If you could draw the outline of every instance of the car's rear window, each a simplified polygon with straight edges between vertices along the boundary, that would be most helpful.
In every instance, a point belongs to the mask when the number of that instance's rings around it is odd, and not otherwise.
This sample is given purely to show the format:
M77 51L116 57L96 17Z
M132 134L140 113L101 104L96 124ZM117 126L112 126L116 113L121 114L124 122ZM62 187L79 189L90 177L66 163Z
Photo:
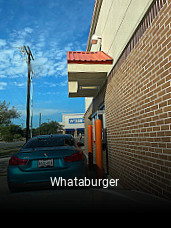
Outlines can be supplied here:
M65 146L75 146L75 143L73 138L56 137L39 137L41 138L37 137L39 138L34 138L28 141L23 147L23 149L30 148L46 147L50 147Z

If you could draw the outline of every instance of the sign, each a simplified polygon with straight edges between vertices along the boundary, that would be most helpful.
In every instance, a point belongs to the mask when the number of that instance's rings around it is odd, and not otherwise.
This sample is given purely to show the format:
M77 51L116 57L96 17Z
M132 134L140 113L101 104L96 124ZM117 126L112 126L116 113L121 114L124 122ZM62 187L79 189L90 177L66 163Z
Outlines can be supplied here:
M69 119L69 124L77 124L84 123L84 118L71 118L73 119Z

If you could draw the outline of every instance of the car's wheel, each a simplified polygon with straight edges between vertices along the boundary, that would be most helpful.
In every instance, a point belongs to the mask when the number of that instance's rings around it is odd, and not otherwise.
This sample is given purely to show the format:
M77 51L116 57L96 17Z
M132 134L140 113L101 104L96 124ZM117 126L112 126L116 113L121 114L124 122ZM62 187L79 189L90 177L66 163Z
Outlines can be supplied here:
M21 188L12 183L8 183L8 187L10 192L13 193L21 192L23 190Z

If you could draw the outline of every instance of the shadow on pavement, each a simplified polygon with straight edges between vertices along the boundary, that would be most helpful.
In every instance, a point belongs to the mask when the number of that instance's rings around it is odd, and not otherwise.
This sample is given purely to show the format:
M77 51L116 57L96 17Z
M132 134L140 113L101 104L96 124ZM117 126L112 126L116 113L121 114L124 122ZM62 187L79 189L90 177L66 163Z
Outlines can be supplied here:
M171 205L170 201L165 200L151 195L136 191L126 190L120 187L111 188L95 187L74 187L52 188L40 186L37 188L31 188L27 189L23 192L15 193L11 193L1 194L0 199L0 213L21 213L19 214L26 213L44 212L57 213L65 212L74 213L92 212L113 213L119 213L123 212L128 214L129 213L166 213L170 213ZM93 167L93 169L87 173L87 177L91 179L96 178L96 167Z

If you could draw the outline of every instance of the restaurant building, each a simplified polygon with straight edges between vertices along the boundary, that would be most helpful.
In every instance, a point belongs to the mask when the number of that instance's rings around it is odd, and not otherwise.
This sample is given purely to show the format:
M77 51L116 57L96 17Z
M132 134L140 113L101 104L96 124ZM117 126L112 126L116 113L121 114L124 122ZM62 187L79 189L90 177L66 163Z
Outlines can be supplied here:
M171 90L171 73L170 75L171 45L170 37L171 31L170 19L171 9L171 0L96 0L95 3L86 51L81 52L73 51L67 53L68 71L68 83L69 97L85 97L86 110L84 115L85 135L85 151L88 155L88 145L87 128L89 124L94 125L95 119L101 119L103 130L103 167L106 173L113 178L119 178L121 185L125 188L130 188L150 193L167 198L171 198ZM94 146L94 159L95 157L95 144Z

